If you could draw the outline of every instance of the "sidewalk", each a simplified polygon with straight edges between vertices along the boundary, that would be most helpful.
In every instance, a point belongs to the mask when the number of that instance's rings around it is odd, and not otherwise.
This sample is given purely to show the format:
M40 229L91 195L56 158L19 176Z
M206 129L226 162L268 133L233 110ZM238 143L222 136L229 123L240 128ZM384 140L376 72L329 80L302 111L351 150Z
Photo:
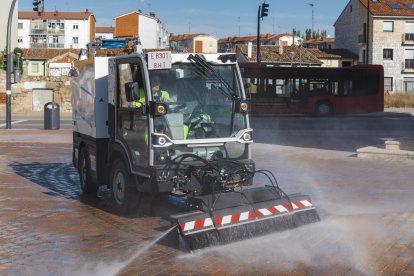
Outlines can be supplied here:
M11 129L9 130L0 130L0 143L57 143L55 144L65 143L72 144L72 130L70 129L53 130L37 129Z

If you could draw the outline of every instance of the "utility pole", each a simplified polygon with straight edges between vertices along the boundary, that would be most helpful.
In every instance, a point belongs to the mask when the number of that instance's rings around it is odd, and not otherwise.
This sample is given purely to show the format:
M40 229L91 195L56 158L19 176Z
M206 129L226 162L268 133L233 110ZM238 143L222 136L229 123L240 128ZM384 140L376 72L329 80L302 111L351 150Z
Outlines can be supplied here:
M238 37L240 37L240 15L238 18Z
M312 25L311 34L311 38L314 38L314 1L313 1L310 3L307 4L311 7L312 13Z
M7 57L6 78L6 129L11 129L11 70L13 61L13 57L11 53L11 31L13 14L16 2L16 0L13 0L13 1L10 8L8 20L7 30L6 49Z

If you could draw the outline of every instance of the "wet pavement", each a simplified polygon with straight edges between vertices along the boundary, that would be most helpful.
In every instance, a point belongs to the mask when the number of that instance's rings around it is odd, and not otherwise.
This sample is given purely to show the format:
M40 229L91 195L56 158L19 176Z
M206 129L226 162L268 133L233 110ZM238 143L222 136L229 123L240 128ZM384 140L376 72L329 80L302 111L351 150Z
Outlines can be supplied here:
M112 212L108 191L102 187L97 198L86 198L81 195L77 173L71 164L71 130L50 131L34 130L27 132L10 130L0 132L0 275L204 275L246 274L297 275L414 275L414 212L413 197L414 161L403 161L358 159L353 152L277 145L272 143L254 144L253 150L257 168L269 169L276 174L279 184L287 193L298 192L310 194L321 215L321 222L288 231L273 234L228 245L205 249L192 253L186 253L179 250L175 230L163 237L170 228L170 224L163 214L164 204L155 202L154 209L122 216Z

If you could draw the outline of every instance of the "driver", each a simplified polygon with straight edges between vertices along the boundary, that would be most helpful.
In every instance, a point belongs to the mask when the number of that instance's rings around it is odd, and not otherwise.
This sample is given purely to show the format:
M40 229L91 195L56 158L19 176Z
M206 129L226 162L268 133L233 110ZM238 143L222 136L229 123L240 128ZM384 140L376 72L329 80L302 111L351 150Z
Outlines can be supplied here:
M168 92L164 90L161 90L160 78L159 76L155 76L152 78L151 87L153 99L153 100L157 102L169 102L170 100L170 96Z
M153 99L154 101L159 102L163 102L165 103L170 101L170 96L168 92L164 90L161 90L160 77L155 75L152 79L151 84L151 88ZM133 102L133 107L138 108L143 107L141 106L145 104L145 92L142 86L139 90L139 100Z

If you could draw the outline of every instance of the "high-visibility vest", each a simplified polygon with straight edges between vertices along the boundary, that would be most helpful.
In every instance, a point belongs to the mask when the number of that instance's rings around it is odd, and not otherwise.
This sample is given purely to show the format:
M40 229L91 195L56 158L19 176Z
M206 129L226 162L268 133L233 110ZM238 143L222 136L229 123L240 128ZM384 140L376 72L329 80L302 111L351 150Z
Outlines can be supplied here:
M139 93L139 100L134 102L133 103L133 107L138 108L145 104L145 92L143 88L140 88ZM163 90L160 91L161 96L160 97L160 101L165 102L166 102L170 101L170 97L168 92Z

